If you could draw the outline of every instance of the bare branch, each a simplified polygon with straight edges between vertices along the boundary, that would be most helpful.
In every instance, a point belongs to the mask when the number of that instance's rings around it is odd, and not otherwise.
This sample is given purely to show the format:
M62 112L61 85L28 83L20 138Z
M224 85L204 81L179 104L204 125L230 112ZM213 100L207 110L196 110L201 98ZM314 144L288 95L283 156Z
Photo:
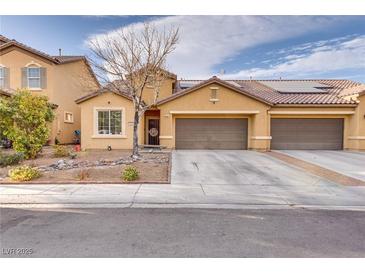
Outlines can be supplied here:
M168 55L175 49L179 39L179 28L171 27L168 31L164 28L160 30L150 23L146 23L141 30L134 27L118 30L112 33L93 39L89 43L89 47L92 54L90 58L90 63L95 69L99 78L103 80L106 88L110 89L115 92L123 93L129 95L133 102L135 110L135 120L133 144L134 144L133 155L138 154L138 132L137 130L140 118L146 110L155 105L159 97L161 87L163 82L169 76L165 68ZM144 91L147 86L152 87L153 93L153 102L144 102Z

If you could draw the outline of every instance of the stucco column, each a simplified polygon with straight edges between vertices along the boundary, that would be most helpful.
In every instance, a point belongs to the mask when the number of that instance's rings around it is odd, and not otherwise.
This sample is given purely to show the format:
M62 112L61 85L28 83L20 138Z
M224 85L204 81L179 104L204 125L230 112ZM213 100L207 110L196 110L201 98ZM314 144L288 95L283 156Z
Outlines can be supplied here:
M249 137L250 139L250 149L259 150L268 150L270 147L270 118L267 114L266 112L261 112L259 113L251 116L251 133Z
M174 136L173 123L173 116L169 112L163 111L161 109L160 116L160 144L161 146L165 146L168 148L172 148L174 147L173 134Z

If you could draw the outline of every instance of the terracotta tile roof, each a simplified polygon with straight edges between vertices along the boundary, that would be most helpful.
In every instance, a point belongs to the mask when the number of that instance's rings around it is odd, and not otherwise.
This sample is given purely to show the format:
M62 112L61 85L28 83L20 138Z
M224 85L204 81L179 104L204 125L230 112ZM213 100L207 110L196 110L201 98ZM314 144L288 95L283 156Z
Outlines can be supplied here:
M82 60L86 60L86 57L84 56L75 56L67 55L64 55L60 56L51 56L60 63L62 64L65 63L73 62Z
M0 35L0 50L2 50L11 46L16 46L32 53L42 57L56 64L60 64L77 61L86 59L85 56L52 56L47 54L43 52L28 46L13 39L12 40L4 36Z
M359 85L358 85L343 89L340 93L341 96L348 96L357 94L361 94L360 93L365 91L365 84L361 84Z
M198 82L194 85L189 88L181 90L168 97L157 102L157 106L173 100L186 94L194 91L200 88L213 83L216 83L226 87L237 92L260 101L269 105L274 105L271 101L248 89L241 88L240 86L229 83L232 81L225 81L220 79L215 76L213 76L213 77L207 80Z
M318 79L320 80L262 80L258 81L254 80L226 80L223 82L229 82L237 83L240 87L241 90L269 102L274 105L287 104L309 104L338 105L352 105L356 104L356 101L344 98L342 92L349 90L360 93L362 84L349 80ZM283 93L270 87L269 84L265 85L265 82L270 83L274 81L280 81L282 85L289 84L286 86L292 86L293 82L297 83L306 82L317 83L328 86L324 91L313 93L303 90L302 94L296 90L294 93L287 92ZM177 89L177 93L184 93L185 91L195 87L205 80L179 80L185 83L192 83L193 85L185 90Z
M355 90L359 93L365 94L364 85L350 80L327 80L323 79L319 80L262 80L258 81L254 80L222 80L216 77L213 77L207 80L178 80L188 84L190 88L182 89L177 87L176 91L172 95L157 102L157 106L183 96L213 82L219 84L269 105L305 105L309 104L320 105L355 105L358 103L351 99L345 99L342 94L344 91ZM281 92L265 85L265 81L281 81L281 84L297 82L307 82L318 83L327 86L324 91L313 93L303 91L303 93L296 91L295 93ZM112 92L131 100L132 99L122 81L114 81L113 84L110 84L96 92L87 95L76 100L77 104L106 92Z
M0 45L0 51L7 48L12 46L16 46L22 49L37 55L42 57L52 62L57 63L57 61L51 56L45 53L30 47L15 40L11 40L8 42L4 43Z
M0 52L5 49L12 46L15 46L44 58L53 63L57 65L59 65L78 61L82 60L85 61L87 67L98 86L100 87L100 84L97 78L88 61L85 56L72 56L68 55L56 56L52 56L40 51L26 45L15 40L11 40L8 38L4 36L0 35Z
M6 37L2 35L0 35L0 45L1 45L10 41L11 40Z

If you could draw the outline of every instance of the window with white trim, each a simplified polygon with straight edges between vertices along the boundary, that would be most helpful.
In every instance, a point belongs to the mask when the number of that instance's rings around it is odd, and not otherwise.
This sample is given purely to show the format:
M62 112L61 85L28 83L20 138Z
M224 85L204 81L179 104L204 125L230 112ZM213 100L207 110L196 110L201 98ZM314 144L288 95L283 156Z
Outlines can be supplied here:
M1 67L0 65L0 88L4 88L5 86L5 71L4 67Z
M41 72L39 67L29 67L27 68L28 72L27 74L28 76L28 87L31 89L40 89L41 87Z
M73 123L74 121L73 117L73 113L71 112L65 112L64 117L64 122L67 123Z
M122 133L122 111L120 110L98 110L97 113L97 133L100 135L121 135Z

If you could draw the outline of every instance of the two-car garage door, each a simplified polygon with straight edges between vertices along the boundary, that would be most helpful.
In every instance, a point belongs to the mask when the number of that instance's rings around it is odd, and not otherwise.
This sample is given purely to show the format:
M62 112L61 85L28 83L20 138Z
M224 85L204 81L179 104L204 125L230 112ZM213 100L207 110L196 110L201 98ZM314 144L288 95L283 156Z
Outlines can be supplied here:
M313 119L295 118L273 118L271 121L271 149L283 149L313 150L317 149L326 150L339 150L343 149L343 137L344 123L343 119L323 119L317 118ZM177 118L175 126L175 133L176 149L236 149L238 150L247 149L248 129L248 124L247 119L238 119L219 118L201 119L195 118L189 119Z
M271 149L276 149L291 150L295 149L302 150L339 150L343 149L343 119L281 119L277 118L275 119L271 119L271 134L272 138L271 143Z
M177 118L175 126L176 142L176 149L224 149L231 150L236 149L238 150L247 149L247 130L248 124L247 119L243 119L237 118L238 119L224 118L204 118L200 119L196 118L189 119Z

